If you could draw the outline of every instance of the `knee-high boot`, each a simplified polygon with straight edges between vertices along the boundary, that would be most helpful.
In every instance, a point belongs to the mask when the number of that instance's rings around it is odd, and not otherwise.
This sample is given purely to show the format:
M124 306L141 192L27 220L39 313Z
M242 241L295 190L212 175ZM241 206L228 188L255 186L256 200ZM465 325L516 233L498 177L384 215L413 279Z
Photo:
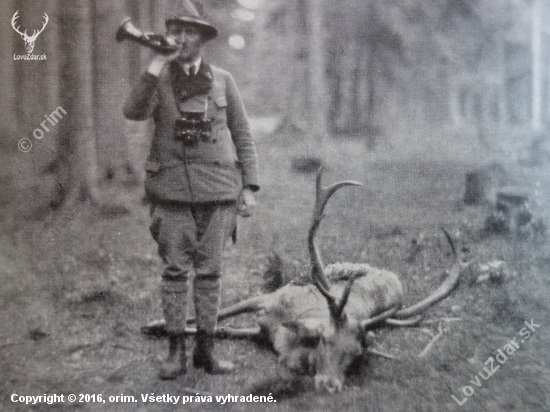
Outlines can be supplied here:
M173 281L163 281L162 289L161 293L162 297L162 303L166 325L166 330L169 340L169 349L167 358L162 364L159 371L159 379L175 379L178 375L186 373L187 369L186 360L186 355L185 338L184 334L186 322L187 298L187 282Z
M207 373L214 374L224 374L232 372L235 367L232 362L217 359L213 356L214 344L214 334L217 324L217 320L220 302L220 278L219 274L212 274L210 275L197 275L194 280L194 302L196 314L196 323L197 327L196 344L193 354L193 364L195 368L203 368Z

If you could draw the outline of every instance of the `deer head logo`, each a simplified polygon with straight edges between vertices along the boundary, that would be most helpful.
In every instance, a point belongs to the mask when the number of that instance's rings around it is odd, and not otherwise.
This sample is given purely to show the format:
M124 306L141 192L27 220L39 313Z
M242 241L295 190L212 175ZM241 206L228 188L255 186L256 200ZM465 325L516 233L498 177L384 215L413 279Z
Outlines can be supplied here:
M33 34L31 36L27 35L27 29L23 32L19 31L19 26L16 26L16 21L19 16L19 9L14 14L11 21L13 29L20 34L22 38L25 42L25 47L28 54L31 54L33 51L36 39L46 26L49 20L48 14L44 13L44 20L42 28L39 30L33 30Z

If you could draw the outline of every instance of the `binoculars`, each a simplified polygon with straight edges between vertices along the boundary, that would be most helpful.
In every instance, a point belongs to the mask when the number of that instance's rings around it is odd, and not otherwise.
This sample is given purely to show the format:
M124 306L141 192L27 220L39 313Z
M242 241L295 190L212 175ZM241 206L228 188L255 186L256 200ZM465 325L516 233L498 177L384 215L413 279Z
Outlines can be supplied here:
M205 118L205 113L201 112L182 112L180 118L177 119L175 125L175 139L182 142L186 146L194 146L199 140L208 141L211 137L212 128L210 119Z

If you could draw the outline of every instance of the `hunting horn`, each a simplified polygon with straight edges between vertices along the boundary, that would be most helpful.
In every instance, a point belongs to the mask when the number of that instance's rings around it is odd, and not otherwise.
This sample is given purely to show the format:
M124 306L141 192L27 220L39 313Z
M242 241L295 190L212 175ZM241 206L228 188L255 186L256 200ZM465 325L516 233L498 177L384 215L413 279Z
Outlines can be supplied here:
M133 25L130 17L123 20L116 33L116 41L121 42L124 40L130 40L144 46L152 49L157 52L164 54L169 54L174 52L179 48L173 38L168 38L162 35L154 33L144 33Z

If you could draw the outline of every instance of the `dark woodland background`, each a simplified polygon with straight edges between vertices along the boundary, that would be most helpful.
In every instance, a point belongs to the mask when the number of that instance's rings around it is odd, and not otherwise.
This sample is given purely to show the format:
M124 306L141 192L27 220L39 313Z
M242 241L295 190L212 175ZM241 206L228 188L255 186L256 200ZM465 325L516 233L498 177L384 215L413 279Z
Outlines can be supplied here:
M476 160L502 154L507 158L528 157L545 143L543 133L550 118L549 47L546 1L494 0L321 1L305 0L268 1L248 0L248 10L236 1L204 1L211 21L220 29L220 37L207 46L207 59L233 72L258 131L278 129L315 141L329 135L339 140L350 136L364 140L370 150L391 150L394 155L413 154ZM2 151L15 153L2 170L3 181L10 180L22 197L41 204L59 204L68 198L97 196L95 186L104 179L141 181L149 125L124 120L120 107L128 91L150 59L153 52L133 44L118 44L113 41L114 31L124 16L131 16L135 25L145 31L163 32L165 8L164 0L2 1L1 8L2 64L0 70ZM42 15L47 10L51 21L36 41L35 54L47 54L47 61L14 61L12 54L24 54L24 43L11 27L10 20L15 10L20 10L19 24L30 31L41 26ZM32 131L59 105L68 111L66 118L40 141L32 138ZM16 152L17 140L28 136L36 147L27 157ZM227 41L236 34L246 42L243 49L232 48Z

